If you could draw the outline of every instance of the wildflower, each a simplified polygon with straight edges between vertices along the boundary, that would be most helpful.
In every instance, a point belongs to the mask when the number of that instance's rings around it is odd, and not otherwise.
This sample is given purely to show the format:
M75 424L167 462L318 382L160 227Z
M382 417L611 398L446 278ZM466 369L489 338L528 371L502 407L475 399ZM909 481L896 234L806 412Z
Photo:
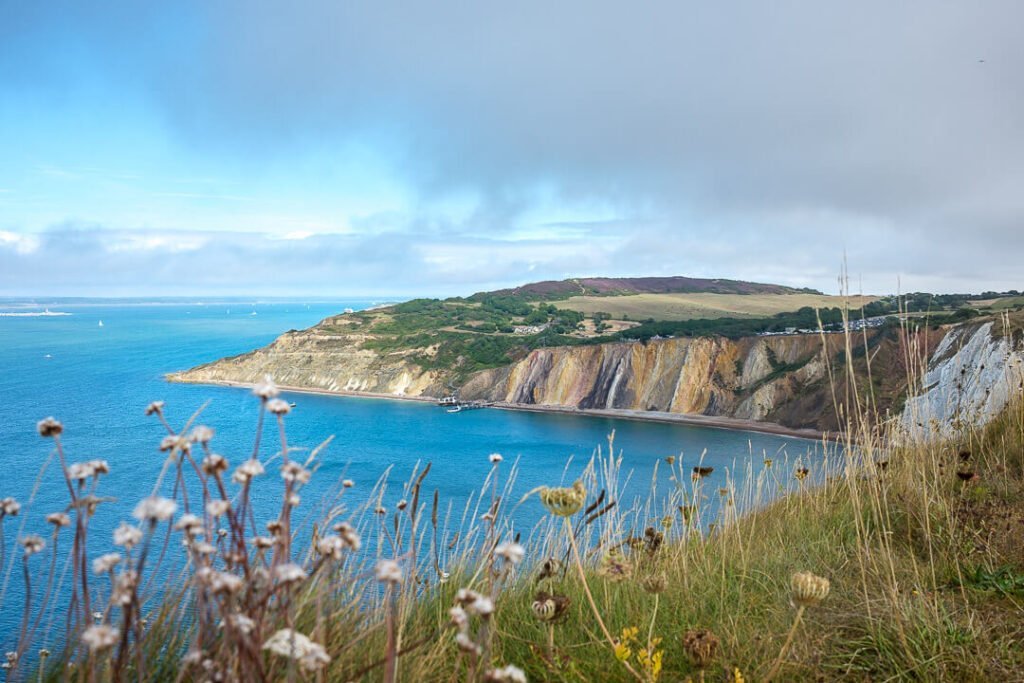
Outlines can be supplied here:
M273 547L275 543L274 539L264 536L257 536L253 538L254 545L259 549L268 549Z
M466 632L459 632L456 636L455 640L457 646L461 651L478 656L482 654L482 648L471 639Z
M37 429L40 435L45 438L56 438L62 433L63 427L61 423L51 416L42 420L37 423Z
M525 553L524 547L517 543L502 543L497 546L494 551L495 555L503 558L512 564L518 564L523 560Z
M205 582L214 594L233 594L241 591L244 586L244 582L242 578L229 572L217 571L208 570L207 567L207 571L201 579Z
M19 542L23 547L25 556L30 556L42 551L45 546L45 542L39 535L32 534L20 539Z
M670 455L665 458L666 463L670 466L674 465L676 458L675 456Z
M184 531L189 534L194 534L202 529L203 523L202 519L195 515L190 513L186 513L181 516L178 521L174 524L173 529L176 530Z
M719 640L710 630L689 630L683 637L682 643L684 651L693 666L701 670L705 669L714 661L719 645Z
M349 479L344 479L346 480L343 480L342 484L344 488L352 488L355 484L353 480Z
M136 507L133 512L133 516L142 521L149 521L152 523L169 520L173 515L177 508L177 504L172 500L160 497L151 497L142 500Z
M361 546L361 540L357 531L347 522L343 522L334 526L334 529L339 535L349 549L353 551L358 551Z
M122 546L129 550L140 542L142 538L142 531L137 527L130 525L123 521L115 530L113 534L113 541L115 545Z
M465 607L470 614L474 614L486 618L493 614L495 608L493 602L488 596L479 595Z
M489 462L496 465L503 461L503 457L498 453L493 453L489 455Z
M632 569L631 565L625 562L621 554L617 552L608 552L602 559L599 567L597 573L603 577L614 582L622 581L629 578L632 574Z
M206 456L202 461L201 466L204 473L208 475L214 475L224 472L228 467L228 460L221 455L213 453Z
M263 382L257 385L253 388L252 393L264 401L278 396L280 392L270 375L266 375Z
M94 559L92 564L93 572L97 575L102 575L111 572L114 568L121 560L121 556L117 553L108 553Z
M287 502L290 507L298 507L301 501L301 497L297 494L293 494L288 497Z
M212 440L214 433L213 429L204 425L200 425L193 428L188 437L190 441L197 443L205 444Z
M649 680L653 681L657 681L661 673L664 651L655 649L661 642L662 638L653 638L650 642L648 648L640 648L637 653L637 660L643 670L647 672Z
M807 571L794 573L791 579L791 601L795 607L814 607L828 596L830 589L830 581Z
M561 561L553 557L549 557L542 565L536 580L538 582L555 577L557 574L561 573L563 568Z
M275 633L263 644L262 648L280 656L284 656L297 661L303 670L309 672L317 671L327 665L331 660L323 646L311 640L307 636L292 629L281 629Z
M557 516L568 517L582 509L586 498L586 490L581 481L577 480L573 484L571 488L563 488L541 487L539 494L542 503L548 511Z
M397 504L396 506L399 511L403 511L408 505L408 504L407 500L403 499L401 499Z
M329 557L336 560L340 560L345 549L346 545L340 536L331 535L320 539L317 544L317 549L319 553L325 557Z
M281 475L284 480L289 482L308 483L311 477L311 472L303 467L302 465L296 462L289 462L281 466Z
M235 613L227 616L226 621L229 626L243 635L250 635L255 628L255 621L246 615L239 613Z
M129 570L119 574L115 583L111 596L111 603L120 606L127 606L133 601L135 590L138 580L138 576L137 572Z
M98 624L87 627L80 638L92 653L97 653L113 647L118 641L120 634L118 630L106 624Z
M89 463L73 463L68 466L67 472L68 478L74 481L81 481L93 476L94 471Z
M291 409L289 403L279 398L275 398L267 401L266 407L269 412L276 415L281 416L288 414Z
M773 463L773 459L769 458L764 458L763 462L766 468L770 469L772 467Z
M663 573L648 575L642 579L641 584L642 588L647 592L651 594L660 594L666 590L668 583L666 575Z
M171 452L176 451L187 452L191 452L191 443L185 438L178 435L166 435L161 441L159 445L159 450L163 452Z
M21 504L11 497L6 497L0 500L0 518L7 516L17 516L21 508Z
M162 413L165 402L161 400L157 400L150 403L145 410L145 414L148 416Z
M212 555L217 551L214 545L204 541L199 541L192 544L192 550L199 555Z
M298 564L292 563L278 565L274 570L274 577L283 585L288 585L300 582L307 578L307 574Z
M454 606L449 610L450 622L461 631L465 631L468 627L468 615L462 607L458 606Z
M375 577L377 581L384 583L399 584L402 580L402 572L398 563L392 560L383 559L378 561L375 567Z
M794 475L797 480L802 482L807 476L809 473L809 469L804 467L796 469Z
M531 605L532 612L537 619L544 622L556 622L566 615L571 602L567 596L555 595L541 591L536 594L534 600Z
M280 521L276 520L271 521L266 523L266 528L272 535L276 536L280 534L283 529L283 525Z
M66 513L60 512L47 514L45 519L47 523L52 524L58 529L70 525L70 518Z
M525 673L516 666L510 664L498 669L494 669L488 670L485 674L484 680L489 683L527 683L527 679Z
M206 506L206 511L211 517L216 518L226 514L230 507L230 502L226 500L210 500Z
M695 481L702 478L710 475L714 471L714 467L706 466L695 466L692 471L692 479Z
M253 477L264 474L265 471L261 463L255 459L250 459L245 462L236 468L232 476L232 480L236 483L241 484L249 483Z

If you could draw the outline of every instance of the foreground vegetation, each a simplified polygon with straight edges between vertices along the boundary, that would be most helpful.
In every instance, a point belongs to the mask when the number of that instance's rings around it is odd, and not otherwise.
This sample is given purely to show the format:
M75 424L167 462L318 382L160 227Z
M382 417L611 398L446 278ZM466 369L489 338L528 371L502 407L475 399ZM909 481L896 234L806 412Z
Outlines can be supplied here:
M580 681L609 680L1019 680L1024 669L1024 404L1020 397L984 429L962 426L955 439L912 439L868 418L869 398L843 390L848 441L823 462L781 462L758 458L724 488L708 490L703 464L668 457L655 477L672 482L671 494L636 502L621 499L622 457L613 440L596 454L573 487L555 481L525 497L516 487L517 466L493 454L490 475L464 509L454 509L431 490L428 464L403 485L400 502L385 507L387 478L377 481L363 505L348 505L353 482L345 482L331 516L310 529L292 524L301 489L314 473L320 449L301 453L286 441L288 408L270 381L256 388L261 418L276 421L280 440L228 461L213 451L214 431L198 425L171 426L158 402L147 410L167 433L160 444L167 457L161 477L112 540L89 535L89 525L104 509L104 461L77 462L62 449L62 425L51 418L39 423L40 436L53 443L59 471L42 482L68 488L68 511L34 511L6 498L2 522L16 514L47 517L53 536L17 538L17 556L28 598L6 665L10 680L535 680ZM256 519L251 500L256 491L277 491L281 512L273 519ZM527 533L514 527L515 510L520 504L546 510L542 523Z

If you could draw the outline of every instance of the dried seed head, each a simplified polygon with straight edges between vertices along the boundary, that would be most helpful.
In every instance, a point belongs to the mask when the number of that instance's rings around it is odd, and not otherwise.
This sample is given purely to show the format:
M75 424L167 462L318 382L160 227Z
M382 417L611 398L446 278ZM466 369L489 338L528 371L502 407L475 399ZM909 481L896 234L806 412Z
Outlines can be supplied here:
M61 423L51 416L42 420L37 423L37 429L40 435L45 438L54 438L60 436L63 430L63 427Z
M262 649L267 650L276 655L287 657L297 662L304 671L313 672L321 669L330 663L331 659L322 645L316 643L303 634L291 629L281 629L275 633L262 645Z
M183 531L188 534L193 535L202 530L203 524L203 520L195 514L187 513L182 515L174 525L173 529Z
M510 664L501 668L489 669L484 676L485 683L527 683L527 679L525 673L516 666Z
M298 463L293 461L282 465L281 470L281 476L285 481L296 482L303 484L308 483L311 477L311 472Z
M812 607L817 605L828 596L830 589L830 580L805 571L795 573L791 578L791 602L798 607Z
M302 567L294 563L287 563L276 566L273 572L274 576L279 583L283 585L289 585L301 582L307 578L307 574Z
M139 543L142 538L142 531L138 528L123 522L113 531L113 541L115 545L122 546L129 550Z
M581 481L576 480L570 488L562 488L542 487L539 492L541 502L549 512L560 517L569 517L582 509L586 499L586 490Z
M608 580L615 582L624 581L632 576L632 567L623 557L619 552L608 552L602 559L597 572L601 576Z
M189 440L195 443L207 444L211 441L214 435L214 429L204 425L199 425L192 429L189 435Z
M265 471L261 463L255 459L250 459L238 466L233 473L232 480L238 484L244 484L248 483L256 476L262 475Z
M335 525L334 529L338 534L348 548L353 551L358 551L361 546L361 539L358 533L351 524L344 522Z
M355 485L353 480L349 479L344 479L346 480L343 480L342 484L344 488L351 488Z
M111 572L117 564L121 562L121 556L117 553L108 553L94 559L92 565L93 572L97 575L102 575Z
M459 632L456 636L455 640L457 646L460 651L478 656L482 654L482 647L473 641L466 632Z
M19 542L23 547L25 556L30 556L42 551L45 547L45 542L42 537L34 534L30 534L20 539Z
M454 606L449 611L451 623L463 632L468 629L469 621L468 615L462 607L458 606Z
M267 401L266 407L269 412L275 415L285 415L289 413L291 409L289 403L282 399L279 398L275 398Z
M261 549L268 549L273 547L276 541L272 538L264 536L256 536L253 538L253 542L256 548Z
M489 455L489 462L492 464L499 464L503 459L502 455L498 453L493 453Z
M82 643L93 653L101 652L114 646L118 641L120 634L118 630L106 624L97 624L89 627L84 631L81 637Z
M6 497L0 500L0 518L7 516L17 516L19 513L21 508L21 504L11 497Z
M525 555L525 550L521 544L510 542L500 544L495 548L494 553L497 557L500 557L512 564L519 564L523 559Z
M145 414L148 416L155 414L161 414L164 406L165 402L161 400L150 402L145 411Z
M144 499L134 508L133 515L136 519L153 522L166 521L172 517L177 508L177 504L172 500L156 496Z
M226 500L210 500L206 506L206 511L211 517L216 518L225 515L230 508L230 502Z
M378 561L375 567L375 576L376 580L383 583L398 584L402 582L402 572L398 563L392 560L383 559Z
M651 594L660 594L666 590L668 583L667 576L663 573L658 573L644 577L641 582L642 589Z
M205 457L202 462L202 469L205 474L210 475L218 474L227 470L229 464L226 458L221 455L213 453Z
M171 452L176 450L184 453L191 452L191 444L185 437L178 435L166 435L161 441L159 445L159 450L163 452Z
M277 397L280 392L270 375L266 375L263 382L257 385L253 388L252 393L264 401Z
M69 526L71 521L69 516L65 513L61 512L56 512L46 515L46 522L54 525L54 527L58 529L62 527Z
M556 622L562 619L568 612L571 601L567 596L550 594L542 591L536 594L534 600L531 605L532 612L538 620L546 622Z
M706 669L715 659L719 645L719 639L709 630L691 630L684 635L682 642L684 651L692 664L699 669Z

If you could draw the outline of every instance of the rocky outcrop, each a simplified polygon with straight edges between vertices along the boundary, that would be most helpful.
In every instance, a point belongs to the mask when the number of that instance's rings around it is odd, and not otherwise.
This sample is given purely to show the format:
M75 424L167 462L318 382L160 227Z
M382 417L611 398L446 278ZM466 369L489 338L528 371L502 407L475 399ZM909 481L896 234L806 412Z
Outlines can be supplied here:
M909 434L950 436L963 427L983 425L1001 412L1012 398L1024 388L1024 347L1018 334L992 322L980 324L965 324L950 329L942 339L932 356L918 394L907 401L902 416L902 422Z

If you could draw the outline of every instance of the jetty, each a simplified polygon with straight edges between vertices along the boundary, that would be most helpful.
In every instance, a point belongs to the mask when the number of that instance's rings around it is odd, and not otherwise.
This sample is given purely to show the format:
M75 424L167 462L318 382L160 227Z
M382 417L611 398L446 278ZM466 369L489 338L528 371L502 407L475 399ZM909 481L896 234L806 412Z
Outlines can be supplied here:
M465 411L485 408L494 405L490 402L482 401L462 401L453 396L449 396L439 399L437 406L447 408L448 413L457 413Z

